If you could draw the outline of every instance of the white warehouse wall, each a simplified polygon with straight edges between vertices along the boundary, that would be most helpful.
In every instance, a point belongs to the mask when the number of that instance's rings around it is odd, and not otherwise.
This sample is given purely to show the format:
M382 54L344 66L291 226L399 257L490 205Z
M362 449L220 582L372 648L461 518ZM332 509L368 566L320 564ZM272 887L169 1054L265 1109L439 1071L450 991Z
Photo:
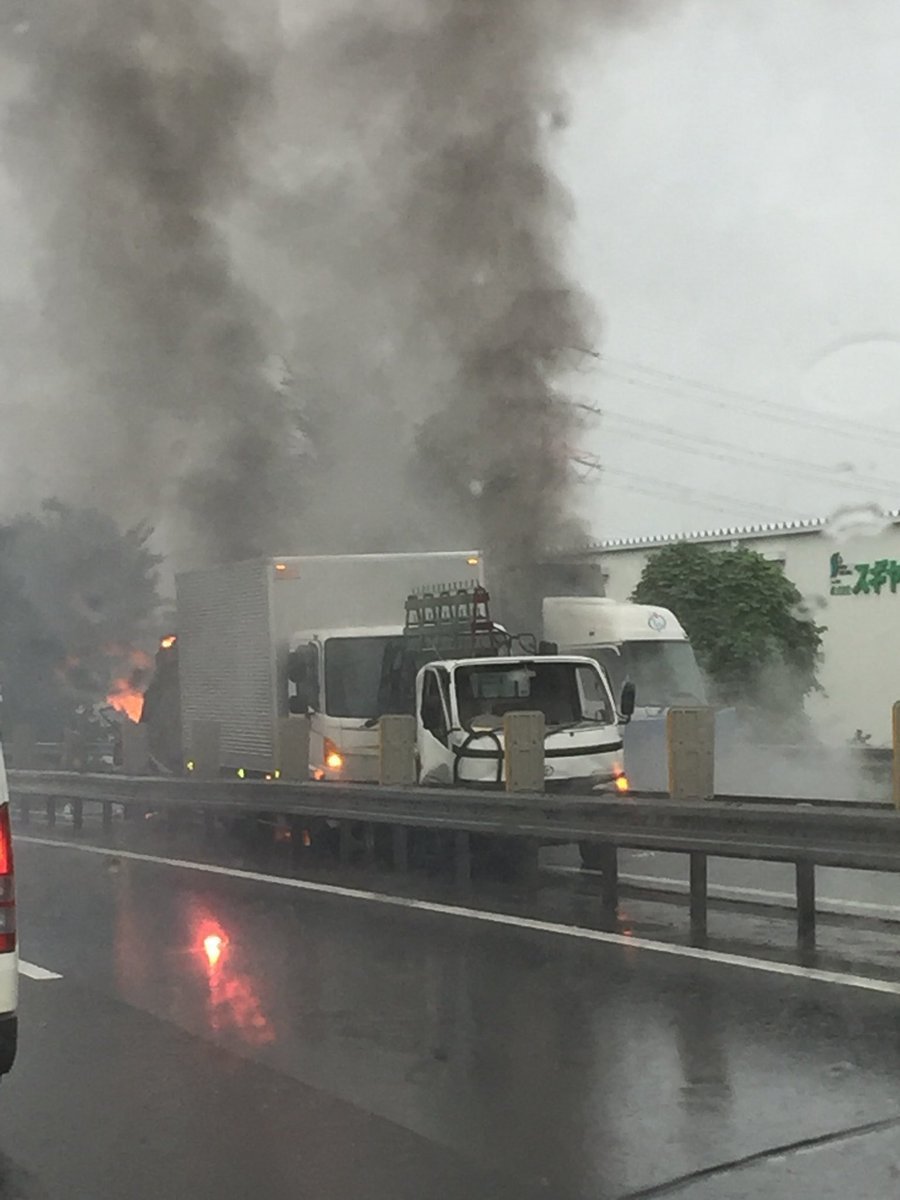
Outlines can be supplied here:
M794 582L821 626L827 627L823 635L823 663L818 676L827 694L809 698L806 707L821 738L840 744L848 742L858 727L872 736L872 745L888 745L891 738L891 706L900 696L900 515L892 513L890 523L870 534L857 532L838 541L823 522L808 522L760 528L715 531L633 543L606 543L596 547L606 574L606 594L617 601L629 598L650 553L674 541L696 541L723 548L740 543L783 563L786 575ZM861 579L856 565L880 563L888 564L873 577L871 570ZM840 554L845 573L831 579L831 562L833 554Z

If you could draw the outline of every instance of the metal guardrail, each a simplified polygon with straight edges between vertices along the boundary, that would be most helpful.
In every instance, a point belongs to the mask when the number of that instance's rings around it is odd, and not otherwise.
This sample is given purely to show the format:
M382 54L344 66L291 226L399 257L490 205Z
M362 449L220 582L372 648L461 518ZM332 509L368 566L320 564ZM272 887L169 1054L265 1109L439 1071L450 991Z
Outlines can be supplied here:
M688 803L653 797L609 797L472 791L468 789L394 788L375 785L249 780L201 780L34 771L10 771L10 792L22 822L27 824L34 804L44 804L48 825L55 825L59 801L70 803L73 827L82 828L85 804L100 805L104 827L111 827L114 807L162 812L175 824L183 814L201 814L209 830L217 818L269 814L297 823L324 819L338 826L341 859L348 862L358 848L366 861L374 857L376 828L390 829L394 867L406 870L410 830L440 830L452 835L457 877L466 881L471 871L471 840L474 835L508 839L534 850L541 844L589 843L597 846L602 868L603 906L614 911L618 903L618 849L646 849L688 854L690 863L690 911L692 940L702 943L707 933L707 864L708 856L793 863L796 871L798 941L804 949L815 945L815 867L822 866L900 873L900 815L890 807L878 808L854 804L811 807L806 804L724 800Z

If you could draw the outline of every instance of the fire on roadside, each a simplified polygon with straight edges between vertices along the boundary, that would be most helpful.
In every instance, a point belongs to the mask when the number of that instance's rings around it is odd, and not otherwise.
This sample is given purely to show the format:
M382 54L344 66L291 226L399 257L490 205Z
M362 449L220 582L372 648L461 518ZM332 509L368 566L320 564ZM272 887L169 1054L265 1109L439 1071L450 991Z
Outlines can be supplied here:
M132 685L126 677L114 680L107 698L107 702L110 707L126 716L129 720L135 723L139 722L142 714L144 698L143 693Z
M108 705L134 723L138 723L141 717L144 699L143 690L153 665L152 659L145 652L131 648L127 653L128 674L123 673L113 680L107 698Z

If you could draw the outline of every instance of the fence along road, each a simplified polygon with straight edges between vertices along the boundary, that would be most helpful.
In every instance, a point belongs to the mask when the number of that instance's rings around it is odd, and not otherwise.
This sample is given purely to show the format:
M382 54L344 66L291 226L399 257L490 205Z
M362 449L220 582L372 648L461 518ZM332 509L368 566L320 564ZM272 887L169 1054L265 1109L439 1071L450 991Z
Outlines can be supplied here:
M691 936L699 944L707 937L707 856L790 863L795 865L798 942L804 949L815 945L815 868L820 866L900 873L900 816L892 809L833 804L825 806L721 801L678 801L662 798L575 796L375 785L251 780L206 780L10 770L10 794L23 824L36 804L44 805L48 825L55 825L59 802L71 804L73 827L81 828L86 804L100 807L105 827L111 825L114 804L133 811L157 810L174 823L189 815L200 816L210 831L216 818L266 814L282 817L301 830L308 822L327 820L339 826L341 858L347 862L358 849L366 860L374 857L376 828L390 829L394 867L406 870L410 832L417 830L445 831L453 847L457 878L469 878L472 837L502 838L519 845L526 858L542 844L590 843L602 848L604 865L602 903L610 910L618 905L618 850L622 848L667 851L689 855Z

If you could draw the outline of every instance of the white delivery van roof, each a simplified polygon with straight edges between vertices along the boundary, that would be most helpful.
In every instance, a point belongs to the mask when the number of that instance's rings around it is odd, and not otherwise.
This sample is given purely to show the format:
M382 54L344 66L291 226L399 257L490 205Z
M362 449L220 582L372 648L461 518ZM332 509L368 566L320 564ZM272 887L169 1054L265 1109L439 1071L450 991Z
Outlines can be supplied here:
M546 639L563 647L583 647L632 641L686 641L688 636L672 612L661 607L623 602L601 597L548 597L543 600L543 632Z

